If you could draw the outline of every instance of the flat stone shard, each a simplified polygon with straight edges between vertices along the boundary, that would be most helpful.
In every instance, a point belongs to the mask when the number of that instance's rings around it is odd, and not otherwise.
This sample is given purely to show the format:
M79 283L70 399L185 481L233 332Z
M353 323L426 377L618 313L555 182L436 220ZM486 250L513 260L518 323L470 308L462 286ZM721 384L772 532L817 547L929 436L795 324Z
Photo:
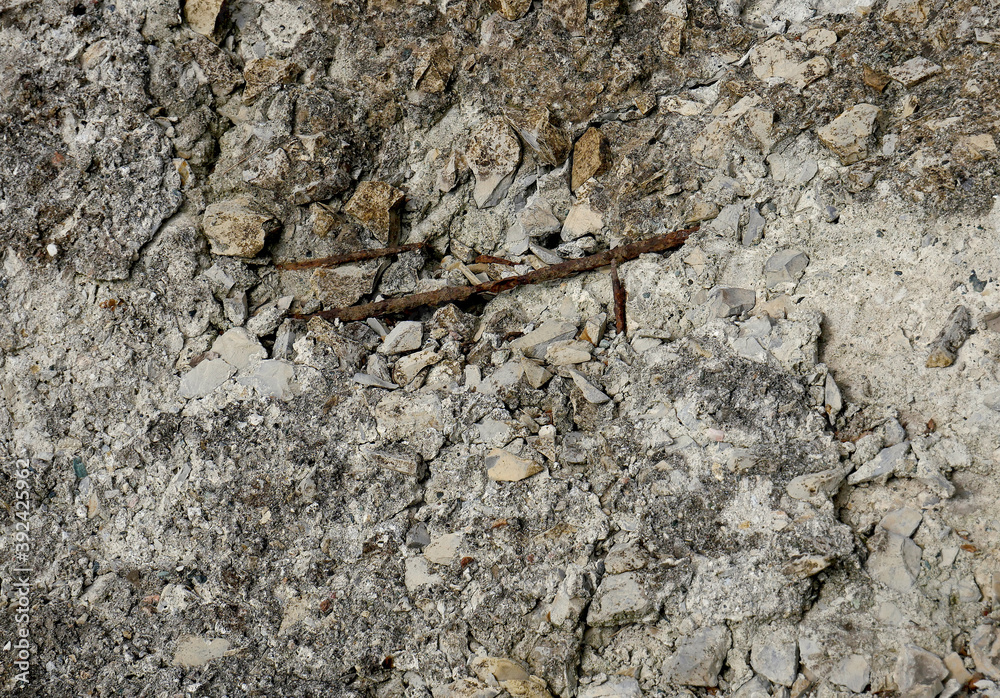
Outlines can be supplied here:
M858 104L844 112L823 128L817 130L817 135L822 143L838 156L842 164L847 165L866 159L870 153L877 119L881 111L877 106L869 104Z
M255 257L263 248L267 235L278 229L280 225L271 214L265 212L255 205L244 196L208 205L202 219L202 228L211 243L212 253L226 256Z
M196 32L208 37L214 33L217 17L222 8L224 0L187 0L184 5L184 17L189 26Z
M755 46L750 52L750 61L753 72L761 80L767 82L773 79L783 82L787 82L801 89L829 73L830 65L826 58L819 56L808 58L809 52L804 44L797 42L791 42L782 36L777 36L762 44Z
M585 400L593 404L602 404L610 401L610 397L594 386L581 374L574 370L570 369L569 372L575 385L580 389Z
M192 369L182 378L178 392L178 396L184 398L199 398L207 396L232 376L237 370L222 358L202 360L196 367Z
M793 479L786 487L789 496L802 501L808 501L818 497L829 497L837 493L845 477L844 472L840 467L819 472L800 476Z
M393 329L384 339L378 349L378 353L389 355L412 352L420 348L422 344L423 328L422 323L414 321L404 321L397 324Z
M969 650L975 664L976 670L993 681L1000 681L1000 641L995 626L987 625L980 625L972 632L969 643Z
M878 480L886 480L892 475L902 470L905 458L910 449L910 442L908 441L881 450L877 456L864 464L848 477L848 484L855 485Z
M895 668L894 677L901 698L935 698L943 689L943 682L948 676L948 671L939 657L915 645L907 644L900 654Z
M926 368L938 368L951 366L957 358L957 353L971 332L971 318L967 307L959 305L955 308L948 317L942 330L938 336L930 345L930 351L926 363Z
M481 125L472 136L466 152L466 157L476 181L474 192L474 200L479 208L487 208L497 205L506 195L521 159L521 147L517 136L503 117L493 117Z
M366 181L359 184L354 194L345 206L344 211L359 221L382 243L388 244L390 239L398 237L400 229L400 208L405 199L405 193L385 182L377 181Z
M242 328L233 328L217 338L212 346L212 350L228 363L238 370L242 370L267 358L267 352L257 339L246 330Z
M913 535L922 520L922 515L920 511L910 507L906 507L889 512L883 517L879 524L883 528L888 531L902 536L909 537Z
M574 192L587 180L604 172L610 166L610 156L606 137L599 129L591 127L578 139L574 147L571 181L571 188Z
M202 666L211 661L225 656L230 646L230 641L222 638L210 639L194 636L184 636L178 640L172 663L176 667L190 668Z
M690 636L679 641L673 656L664 663L663 670L666 680L682 685L712 687L718 686L718 677L731 645L731 636L728 628L720 625L701 629Z
M496 448L489 453L486 459L487 475L493 481L517 482L543 471L542 466L533 461L519 458L505 450Z
M889 70L890 77L900 82L907 87L911 87L916 85L928 78L941 72L943 67L932 62L925 58L919 56L909 60L904 63Z
M868 542L868 546L871 551L866 568L873 579L899 592L906 592L913 588L920 569L921 549L909 538L879 528Z

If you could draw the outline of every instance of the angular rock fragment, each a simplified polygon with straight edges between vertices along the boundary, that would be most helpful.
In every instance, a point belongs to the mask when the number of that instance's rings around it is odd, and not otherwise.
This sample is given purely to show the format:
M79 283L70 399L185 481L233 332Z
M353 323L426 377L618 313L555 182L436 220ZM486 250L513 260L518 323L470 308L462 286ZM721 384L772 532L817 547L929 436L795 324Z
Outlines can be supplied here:
M419 54L413 76L413 87L418 88L425 92L436 93L443 93L447 87L454 66L450 60L447 49L442 45L438 45Z
M948 674L946 667L938 656L912 644L907 644L900 654L895 669L894 676L899 693L902 698L934 698L943 690L943 681L947 678Z
M709 307L714 316L720 318L737 317L753 309L756 303L756 293L751 289L731 288L716 288L709 296Z
M838 490L845 477L844 471L840 467L800 476L793 479L786 487L789 496L802 501L808 501L818 496L823 497L829 497L835 494Z
M664 663L663 670L666 680L683 685L713 687L718 685L718 677L731 644L731 636L728 628L721 626L711 626L697 631L679 642L673 656Z
M866 568L873 579L899 592L906 592L912 589L920 570L921 548L909 538L892 533L880 528L868 541L868 546L871 551Z
M595 594L587 615L587 624L592 626L619 625L639 620L652 611L654 605L652 596L639 582L635 573L628 572L620 574L609 574L603 578Z
M229 379L237 370L222 358L203 360L182 378L178 392L178 396L185 398L198 398L205 397Z
M521 352L527 357L540 359L544 357L549 345L556 341L572 339L578 330L576 324L552 320L545 322L536 329L516 339L509 344L510 348Z
M642 693L638 681L632 677L610 677L607 681L599 685L590 685L580 690L577 698L642 698Z
M421 456L410 448L404 445L396 447L367 451L369 458L380 467L407 475L421 480L427 470Z
M293 61L267 57L249 62L244 69L245 86L242 98L245 104L251 104L262 94L272 86L292 83L302 71L302 67Z
M754 74L761 80L766 82L774 78L790 83L800 89L829 73L830 65L826 58L819 56L808 58L808 51L803 43L789 42L784 36L777 36L762 44L755 46L750 52L750 61Z
M525 112L508 114L508 119L510 123L527 145L538 154L539 159L548 164L557 167L561 165L569 155L571 143L564 131L552 123L549 109L533 109Z
M590 343L595 346L598 345L604 336L607 324L607 313L601 313L588 319L582 332L579 339Z
M212 252L219 255L246 257L255 257L263 248L266 236L281 226L273 216L254 204L246 196L232 199L211 204L206 208L202 221L202 227L211 244Z
M583 363L592 359L590 351L593 346L587 342L572 340L564 340L550 344L546 351L545 359L549 363L555 366L565 366Z
M266 358L267 352L257 339L246 330L242 328L233 328L216 339L212 346L212 350L228 363L238 370L242 370Z
M397 361L392 373L393 379L399 386L406 386L424 369L439 362L442 358L440 354L429 349L404 356Z
M757 673L765 677L772 682L788 687L794 682L798 672L798 647L795 640L784 637L780 634L771 634L758 638L753 644L751 654L751 665Z
M969 650L975 664L975 668L985 676L995 681L1000 681L1000 637L995 626L987 625L980 625L972 632L969 643Z
M907 87L911 87L916 85L928 78L941 72L942 67L920 56L917 56L898 66L893 67L889 71L890 77L900 82Z
M518 482L542 471L542 466L533 461L519 458L503 449L495 448L490 452L485 461L488 477L494 481Z
M881 450L877 457L867 462L848 477L848 484L855 485L876 480L886 480L893 474L902 470L904 460L910 449L910 442L908 441Z
M871 667L867 658L857 654L851 654L843 659L831 674L829 679L833 684L844 687L856 693L862 693L870 682Z
M294 377L294 367L290 362L278 360L266 360L260 362L252 372L238 379L239 384L252 388L262 397L270 397L282 400L288 400L292 395L291 382Z
M524 359L521 363L523 376L529 385L534 389L538 389L545 385L552 377L552 373L540 365L529 359Z
M422 323L414 321L404 321L397 324L395 328L387 335L378 349L379 353L388 355L406 353L419 349L422 343Z
M190 635L182 637L178 640L172 662L173 666L188 668L200 667L211 661L225 656L231 644L229 640L220 638L210 639Z
M927 21L932 4L929 0L888 0L883 11L883 19L897 23L922 24Z
M381 242L388 244L390 239L398 238L400 228L400 208L405 199L405 193L387 183L379 181L366 181L359 184L355 192L343 210L358 220Z
M909 537L913 535L920 523L922 518L921 512L915 509L908 507L904 507L890 512L883 517L879 524L881 528L898 535Z
M685 19L669 14L660 29L660 46L667 55L676 57L680 55L682 46L683 31L686 24Z
M593 404L602 404L610 401L610 397L587 381L585 377L577 371L570 369L569 372L575 384L581 391L585 400Z
M497 205L506 195L521 159L521 145L516 135L503 117L493 117L481 125L472 136L466 151L466 157L476 181L474 192L474 200L479 208L485 208Z
M877 106L863 103L852 107L838 116L826 126L817 130L817 135L822 143L838 156L842 164L847 165L868 158L872 145L872 138L878 117L881 111Z
M573 160L571 182L571 188L574 192L587 180L604 172L610 166L610 156L607 141L603 133L598 129L591 126L577 141L573 150Z
M514 21L521 18L527 13L531 6L531 0L490 0L490 5L502 16L507 20Z
M809 263L809 257L803 252L793 249L779 250L766 261L764 269L767 288L772 289L784 283L793 283L798 281L801 277Z
M189 26L196 32L205 36L210 36L214 31L218 15L221 10L224 0L188 0L184 4L184 17Z
M750 206L748 213L748 219L741 236L741 241L744 246L751 246L757 244L763 237L766 220L755 206Z
M957 357L957 353L971 332L971 317L967 307L960 305L953 310L947 319L944 327L939 335L930 345L930 351L926 363L927 368L949 367L954 363Z

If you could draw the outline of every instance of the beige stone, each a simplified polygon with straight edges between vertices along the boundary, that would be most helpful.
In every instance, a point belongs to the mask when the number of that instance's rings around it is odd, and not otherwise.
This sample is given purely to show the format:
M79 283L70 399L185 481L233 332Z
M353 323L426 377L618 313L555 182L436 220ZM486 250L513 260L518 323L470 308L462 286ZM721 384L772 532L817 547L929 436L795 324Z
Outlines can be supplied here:
M496 481L518 482L538 473L544 469L536 462L519 458L505 450L495 448L486 457L487 475L491 480Z
M569 154L571 144L569 139L563 131L551 122L550 112L546 109L534 109L524 112L508 114L507 119L527 145L536 152L542 161L553 166L559 166L565 161Z
M571 181L571 188L575 191L587 180L606 171L610 164L610 157L607 140L604 135L599 129L591 127L576 142L573 153L573 161Z
M941 72L942 67L922 57L918 56L890 69L888 74L891 78L900 82L907 87L911 87L916 85L928 78Z
M211 640L195 636L186 636L179 638L172 662L173 665L186 668L202 666L215 659L223 657L229 649L231 643L227 640L219 638Z
M669 14L661 27L660 40L661 47L666 54L675 57L680 55L682 46L683 31L686 23L684 19Z
M400 228L399 208L405 199L405 193L387 183L379 181L366 181L359 184L354 194L343 210L356 219L381 242L386 243L398 236Z
M842 164L847 165L863 160L869 156L873 134L875 130L876 122L881 110L877 106L862 103L854 106L837 117L825 127L817 130L817 135L822 143L838 156Z
M927 21L931 6L930 0L887 0L882 16L884 20L897 23L922 24Z
M206 36L212 35L215 29L216 21L223 4L223 0L187 0L184 5L184 17L190 28L199 34Z
M254 204L246 196L211 204L205 210L202 220L202 229L210 240L213 254L229 256L254 257L263 249L266 236L278 228L279 224L273 216Z
M826 58L819 56L808 58L809 52L805 45L799 42L791 42L781 35L751 49L749 58L754 75L764 82L776 78L789 83L800 89L829 73L830 65Z
M992 135L987 133L971 135L959 138L953 151L958 156L963 159L970 161L980 160L989 155L997 153L997 147Z
M530 8L531 4L531 0L490 0L491 7L507 20L514 21L524 16Z

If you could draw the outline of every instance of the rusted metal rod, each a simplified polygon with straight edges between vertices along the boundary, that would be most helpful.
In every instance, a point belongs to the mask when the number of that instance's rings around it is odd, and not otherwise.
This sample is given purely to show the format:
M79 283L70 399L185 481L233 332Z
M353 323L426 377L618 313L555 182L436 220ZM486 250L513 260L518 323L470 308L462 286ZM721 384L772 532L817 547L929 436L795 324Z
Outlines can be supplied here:
M424 243L412 243L399 246L369 250L364 250L305 261L291 262L275 265L278 270L299 270L335 266L395 255L410 251L415 251L424 247Z
M617 262L613 261L611 265L611 273L613 297L615 316L616 332L620 334L624 333L626 328L626 292L622 284L618 273Z
M408 311L424 306L434 306L460 301L479 294L495 294L521 286L555 280L609 265L613 262L620 263L634 259L643 254L660 252L680 246L698 229L698 225L624 245L595 254L553 265L521 275L471 286L452 286L429 292L394 298L372 303L328 310L306 315L296 314L291 317L302 319L317 317L329 320L338 319L345 322L359 321L367 318Z

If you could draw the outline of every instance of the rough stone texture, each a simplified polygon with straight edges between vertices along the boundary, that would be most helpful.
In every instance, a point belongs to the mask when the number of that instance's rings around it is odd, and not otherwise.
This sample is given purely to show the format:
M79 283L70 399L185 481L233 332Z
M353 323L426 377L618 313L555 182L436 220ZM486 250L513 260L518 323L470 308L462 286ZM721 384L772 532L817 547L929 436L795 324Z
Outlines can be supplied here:
M589 179L601 173L610 165L607 140L602 132L595 128L589 128L579 139L574 146L573 155L572 180L571 188L574 192Z
M828 696L848 691L956 695L977 671L977 693L1000 679L996 624L1000 579L997 563L998 333L997 8L988 3L840 0L669 2L230 2L196 20L199 3L71 2L7 2L0 13L0 476L0 647L30 629L29 686L5 662L0 692L22 695L670 696L703 691L713 681L719 695ZM702 221L681 249L621 264L629 335L607 326L614 309L608 269L368 324L297 319L320 309L510 276L685 226ZM287 269L283 265L384 246L347 205L364 182L381 182L407 195L394 207L401 242L425 243L419 251L331 268ZM204 235L205 214L242 200L267 219L234 257ZM581 184L564 152L595 128L608 148ZM949 367L927 367L928 351L957 306L967 309ZM817 134L856 104L883 112L828 147ZM421 322L402 353L379 353L387 328ZM28 598L16 583L21 563L33 570ZM499 451L520 476L496 480Z
M820 141L839 157L842 164L848 165L868 157L871 150L871 137L875 129L876 120L881 111L877 106L869 104L857 104L838 116L827 125L816 131Z
M399 237L400 224L398 207L404 200L405 196L403 192L384 182L368 181L360 184L354 194L345 206L344 211L358 220L381 242L388 243L391 238Z

